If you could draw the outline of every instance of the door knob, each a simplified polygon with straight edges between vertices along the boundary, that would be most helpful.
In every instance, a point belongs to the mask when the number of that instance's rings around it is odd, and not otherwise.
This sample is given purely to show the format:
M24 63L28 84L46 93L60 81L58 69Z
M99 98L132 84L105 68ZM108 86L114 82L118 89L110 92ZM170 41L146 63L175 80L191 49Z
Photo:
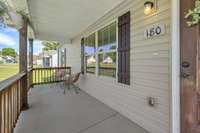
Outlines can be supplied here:
M191 75L188 73L182 72L181 75L182 78L187 78Z

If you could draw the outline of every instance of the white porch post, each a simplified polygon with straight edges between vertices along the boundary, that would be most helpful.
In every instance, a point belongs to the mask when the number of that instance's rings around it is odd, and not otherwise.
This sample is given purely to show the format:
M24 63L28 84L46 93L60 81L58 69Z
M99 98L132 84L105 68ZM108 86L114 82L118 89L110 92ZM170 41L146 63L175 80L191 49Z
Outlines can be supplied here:
M171 19L172 17L171 26L171 35L172 39L171 50L172 59L171 64L172 69L171 70L171 123L171 132L174 133L180 133L180 0L171 0Z

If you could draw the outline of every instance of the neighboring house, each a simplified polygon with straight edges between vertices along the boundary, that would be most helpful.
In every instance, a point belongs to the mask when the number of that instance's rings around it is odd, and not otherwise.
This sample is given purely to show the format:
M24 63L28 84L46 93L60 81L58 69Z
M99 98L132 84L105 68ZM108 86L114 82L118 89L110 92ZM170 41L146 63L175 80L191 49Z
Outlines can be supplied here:
M106 57L103 61L103 63L108 64L112 64L113 62L112 58L110 57Z
M39 56L37 55L33 55L33 65L37 65L37 61L39 58Z
M57 63L58 63L57 59L58 59L57 55L57 51L55 50L51 50L49 51L45 51L41 53L38 54L40 55L34 55L33 58L33 64L36 65L43 67L57 67Z
M34 65L41 66L43 65L43 60L42 59L37 59L36 62L36 64Z
M57 51L55 50L51 50L47 51L44 51L42 54L42 60L43 64L42 62L43 66L44 67L57 67L57 63L58 63L57 59L58 59L57 55Z
M91 58L90 56L87 60L88 65L89 64L96 63L96 60L93 55Z

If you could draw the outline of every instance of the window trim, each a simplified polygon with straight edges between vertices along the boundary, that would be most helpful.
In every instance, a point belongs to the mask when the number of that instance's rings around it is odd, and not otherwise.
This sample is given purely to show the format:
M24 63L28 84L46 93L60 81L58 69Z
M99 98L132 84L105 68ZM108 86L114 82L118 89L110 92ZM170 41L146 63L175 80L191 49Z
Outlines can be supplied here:
M118 17L110 21L109 22L102 25L94 30L90 32L89 32L84 36L82 37L86 39L88 37L93 34L95 34L95 45L96 49L95 47L96 50L94 56L95 54L96 64L96 69L95 74L87 73L86 66L87 66L86 61L85 59L85 64L84 66L86 75L92 75L98 77L110 79L117 81L118 81L118 49L117 51L118 47ZM99 31L104 28L112 24L112 23L116 23L116 48L115 50L111 50L108 52L106 52L107 53L117 52L116 53L116 75L115 77L111 77L107 76L99 75L99 59L98 55L101 54L105 53L105 52L100 52L98 50L98 31ZM85 58L85 53L84 56Z
M99 59L97 56L98 56L101 54L106 53L111 53L115 52L116 54L116 76L114 77L107 76L99 75L99 62L97 62L98 66L97 65L97 70L98 74L97 72L97 77L108 78L108 79L112 79L117 81L118 79L118 49L117 51L118 47L118 19L116 19L112 21L106 25L102 26L103 27L98 30L97 30L96 34L97 32L97 48L96 46L97 50L97 52L96 50L97 55L96 57ZM107 52L99 52L98 49L98 31L99 31L104 28L114 23L115 23L116 23L116 49L114 50L110 50Z

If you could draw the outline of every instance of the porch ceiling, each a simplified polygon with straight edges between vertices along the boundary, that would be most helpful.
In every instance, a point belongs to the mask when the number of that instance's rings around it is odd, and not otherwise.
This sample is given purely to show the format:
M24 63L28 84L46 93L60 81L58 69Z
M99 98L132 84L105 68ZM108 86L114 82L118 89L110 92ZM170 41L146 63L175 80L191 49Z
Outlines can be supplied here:
M36 38L43 40L51 40L56 41L67 42L72 38L89 26L89 25L93 23L107 12L116 6L124 0L59 0L59 2L55 0L28 0L28 3L30 12L31 20L33 24L36 36Z

